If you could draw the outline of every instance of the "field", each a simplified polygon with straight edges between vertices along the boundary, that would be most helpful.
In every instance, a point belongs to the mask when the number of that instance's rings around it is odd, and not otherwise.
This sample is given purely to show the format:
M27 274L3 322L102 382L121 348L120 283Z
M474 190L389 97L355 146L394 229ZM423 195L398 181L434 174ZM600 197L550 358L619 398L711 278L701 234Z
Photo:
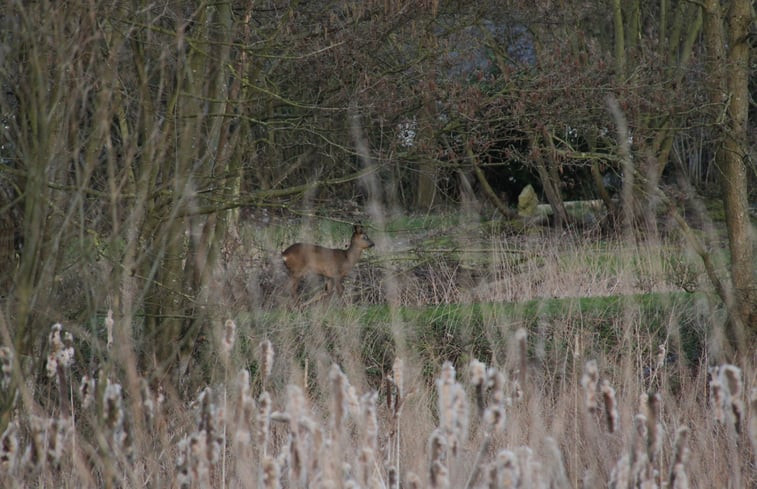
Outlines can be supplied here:
M19 377L19 359L3 348L3 404L15 403L0 444L3 487L180 487L551 488L756 487L757 397L754 364L726 365L721 348L723 313L695 257L689 255L674 233L630 243L593 233L509 229L494 221L459 214L364 222L375 244L348 277L343 298L325 296L317 279L304 284L300 304L292 304L278 252L299 238L341 248L349 237L349 220L263 221L251 218L225 246L225 253L203 295L207 325L176 374L160 374L138 351L140 324L121 325L106 312L84 325L62 323L51 328L47 369L36 380ZM18 400L6 398L18 387Z

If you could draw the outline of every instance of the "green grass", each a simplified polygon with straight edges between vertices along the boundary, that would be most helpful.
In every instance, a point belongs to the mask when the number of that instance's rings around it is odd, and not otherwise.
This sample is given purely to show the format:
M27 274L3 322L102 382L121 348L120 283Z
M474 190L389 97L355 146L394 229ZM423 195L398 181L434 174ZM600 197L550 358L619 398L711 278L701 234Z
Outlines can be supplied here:
M559 358L570 353L571 331L588 339L587 352L597 355L621 351L629 338L624 324L630 319L641 329L634 335L655 338L643 349L645 355L653 355L658 345L666 342L671 335L676 336L681 355L689 363L695 363L702 354L703 331L697 310L699 295L680 292L598 297L538 299L519 303L440 304L420 307L390 307L386 305L344 306L333 305L302 310L280 309L258 312L252 316L240 315L239 322L251 321L280 342L294 331L296 336L303 338L314 331L320 331L318 341L331 355L337 355L339 335L359 335L362 361L373 383L378 383L398 352L398 341L403 341L407 349L419 358L432 374L442 361L449 360L462 368L471 358L507 360L504 356L513 333L521 326L540 339L548 358Z

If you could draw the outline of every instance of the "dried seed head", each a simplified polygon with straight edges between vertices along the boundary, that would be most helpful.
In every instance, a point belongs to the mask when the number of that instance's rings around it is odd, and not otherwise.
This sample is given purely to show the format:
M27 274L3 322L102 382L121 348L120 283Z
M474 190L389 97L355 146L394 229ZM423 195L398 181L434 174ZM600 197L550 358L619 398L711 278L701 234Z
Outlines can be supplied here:
M486 407L485 403L486 385L487 384L486 365L476 359L471 361L469 368L471 377L471 382L474 387L475 397L479 415L482 416Z
M68 332L63 332L61 323L55 323L52 327L48 338L49 344L49 353L47 358L46 369L49 378L55 378L57 382L61 382L64 375L63 371L71 367L74 359L74 355L73 336Z
M630 463L631 465L630 470L634 477L641 477L649 464L647 442L647 417L641 414L637 414L634 418L634 426L635 430L633 433L632 443L633 445Z
M721 423L725 423L725 413L724 409L726 401L726 394L723 386L719 378L715 375L711 375L709 383L710 402L713 412L713 416L716 422Z
M504 405L509 402L505 393L507 381L503 373L493 367L487 370L488 385L489 385L491 392L491 403Z
M59 463L72 429L71 422L65 418L58 419L54 417L48 420L46 431L47 431L47 461L57 467Z
M648 395L647 408L647 453L650 462L655 463L662 446L662 426L659 422L660 417L661 399L659 393Z
M63 348L60 353L60 363L62 367L68 369L73 365L74 357L74 352L73 337L70 332L66 331L63 335Z
M224 324L223 335L221 343L221 351L225 359L229 359L228 358L234 346L236 334L236 325L234 321L230 319L227 319Z
M441 463L445 460L447 444L446 439L441 430L437 429L432 432L429 441L429 450L431 463Z
M358 419L360 412L360 401L358 397L356 389L353 385L349 385L346 394L346 400L349 414L355 419Z
M750 417L748 429L753 452L754 454L754 466L757 466L757 387L751 388L750 399Z
M271 411L271 399L268 392L264 392L259 396L258 403L258 408L256 420L256 441L258 446L262 447L262 451L265 455L267 448L268 442L270 435Z
M453 409L453 429L454 437L456 442L463 442L467 439L470 413L468 400L464 390L460 384L457 384L454 390L452 409Z
M416 474L412 472L408 472L405 478L405 482L408 489L421 489L421 482L419 478Z
M81 405L83 409L87 409L94 401L95 389L95 379L87 375L83 375L79 388L79 393L81 401Z
M0 438L0 473L12 474L18 462L19 451L18 430L16 422L11 421L8 425Z
M394 361L392 368L392 376L395 387L397 391L397 401L399 404L404 397L404 363L401 358L397 357Z
M27 446L22 459L22 465L29 469L37 469L43 466L46 460L44 440L45 440L45 433L47 426L47 420L36 416L31 416L29 420L30 442Z
M372 471L375 462L373 449L364 447L358 451L358 462L357 466L359 475L358 479L362 487L370 487L370 482Z
M477 386L481 385L485 387L485 383L487 379L487 374L486 365L482 362L478 361L477 359L473 359L470 363L469 367L470 371L472 385Z
M484 410L484 421L487 426L490 427L493 432L498 433L503 431L505 426L506 416L504 405L491 405Z
M188 465L193 483L200 487L209 487L209 481L210 463L209 456L210 452L206 431L202 430L191 433L188 438L187 451Z
M156 412L156 405L154 397L152 391L148 382L146 379L142 378L140 382L140 387L142 402L142 406L144 413L146 422L150 423L154 420Z
M197 419L198 432L203 434L203 441L206 452L205 458L210 464L214 463L219 459L223 442L223 432L219 427L223 425L223 412L213 401L213 392L209 386L202 390L198 396L197 403L199 407L196 417Z
M673 465L671 472L670 482L668 487L671 489L689 489L689 483L684 464L678 463Z
M726 408L729 412L727 418L734 428L736 432L740 434L742 418L744 411L744 404L742 398L743 387L741 369L733 365L727 364L720 367L720 379L721 385L725 386L727 390L725 397Z
M742 393L742 380L741 369L731 364L728 364L721 366L719 370L721 383L727 387L728 393L731 397L740 397Z
M272 369L274 360L274 350L271 342L267 339L261 341L259 346L260 350L261 364L261 372L263 376L264 381L268 379L272 373Z
M496 476L496 481L489 482L495 482L496 487L505 488L516 488L520 486L521 475L517 457L515 453L509 450L501 450L497 455L494 464Z
M595 360L590 360L585 363L583 375L581 379L581 384L584 390L586 408L591 413L597 413L599 405L597 397L599 382L599 373L597 363Z
M280 485L279 476L280 473L279 466L275 459L269 456L264 456L262 465L263 473L263 487L266 489L279 489Z
M112 309L109 309L106 317L105 322L107 337L107 342L106 347L107 351L111 351L113 343L113 330L114 324L113 313Z
M390 467L387 472L387 480L389 489L399 489L399 478L395 467Z
M332 364L329 374L329 378L331 387L331 420L333 429L340 430L343 424L345 411L347 410L347 398L346 391L349 384L346 377L337 364Z
M449 385L452 385L455 381L456 374L455 369L452 363L448 361L445 361L442 367L440 377L438 382Z
M237 375L236 380L237 389L241 396L248 395L249 397L250 391L250 376L248 371L244 367L238 371Z
M60 323L56 323L51 327L51 331L48 338L49 350L47 359L46 368L48 378L57 378L58 368L60 367L58 361L58 352L63 349L63 344L61 338L62 325Z
M458 444L465 440L467 436L468 421L469 413L467 399L463 388L455 379L455 370L450 362L445 362L440 377L437 381L439 414L439 426L444 432L453 454L457 453Z
M56 323L51 326L51 331L48 337L48 343L52 350L54 347L56 350L62 348L62 341L61 337L62 329L62 323Z
M103 415L104 423L110 432L113 448L117 450L125 453L130 457L132 453L132 439L129 427L129 423L126 417L123 407L122 388L120 384L108 382L103 397Z
M3 346L0 349L0 387L3 391L7 390L10 385L12 379L13 363L14 358L13 355L13 351L9 347Z
M114 431L122 426L124 415L122 401L122 389L120 384L116 383L112 383L108 380L103 396L103 418L105 425L109 430Z
M616 463L611 472L609 487L612 489L625 489L630 487L631 473L631 465L628 454L624 454Z
M430 487L433 489L447 489L449 486L449 476L447 468L441 463L437 461L432 463L430 473Z
M360 425L363 432L363 445L369 447L375 452L378 448L378 434L379 428L377 416L377 393L373 392L364 394L360 400L362 417Z
M525 388L526 380L527 376L528 356L527 340L528 334L526 329L521 327L515 332L515 338L518 344L519 358L519 381L521 388Z
M240 445L249 446L252 440L252 421L255 415L255 404L254 400L250 394L249 375L247 369L240 369L237 375L237 388L238 396L236 406L236 417L235 421L236 427L234 438L235 443Z
M674 444L673 455L673 464L684 464L687 462L689 449L688 448L688 439L691 431L686 426L682 426L677 430Z
M180 489L189 489L192 483L192 479L189 467L189 459L188 455L189 451L188 444L189 446L189 440L186 436L177 443L177 456L176 460L177 484Z
M619 416L617 408L617 404L615 394L615 390L606 379L602 381L601 391L604 403L608 432L613 433L617 431L619 423Z
M570 487L570 483L567 476L563 462L563 456L557 442L554 438L547 436L545 439L545 443L547 451L551 459L549 465L554 483L555 487Z
M656 369L659 370L665 365L666 353L666 346L664 343L658 346L658 352L656 358Z
M455 383L455 370L450 362L445 362L443 366L439 379L437 379L438 402L440 421L440 426L449 431L451 430L452 413L453 395L453 391Z

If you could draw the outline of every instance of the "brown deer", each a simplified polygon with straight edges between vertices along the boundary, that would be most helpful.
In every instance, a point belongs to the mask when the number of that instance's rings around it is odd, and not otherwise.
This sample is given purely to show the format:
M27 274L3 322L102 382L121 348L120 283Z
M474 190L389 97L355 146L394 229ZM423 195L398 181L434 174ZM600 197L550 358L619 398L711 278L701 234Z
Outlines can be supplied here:
M319 275L327 279L325 288L327 292L334 287L340 296L343 292L342 280L352 269L359 259L363 250L375 246L365 233L361 225L355 225L349 247L345 250L328 248L311 244L295 243L282 252L282 257L289 274L292 297L296 300L298 286L302 278L309 274Z

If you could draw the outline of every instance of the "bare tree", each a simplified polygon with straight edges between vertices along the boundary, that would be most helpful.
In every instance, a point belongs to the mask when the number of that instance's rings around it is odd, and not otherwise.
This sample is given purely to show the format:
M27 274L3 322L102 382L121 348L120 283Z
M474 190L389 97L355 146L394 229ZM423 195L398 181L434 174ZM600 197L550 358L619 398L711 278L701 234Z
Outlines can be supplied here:
M755 276L754 249L754 231L749 219L747 184L748 180L747 167L749 161L748 122L749 94L748 88L750 47L749 42L750 27L754 21L754 12L748 0L732 0L727 3L727 15L723 15L721 3L713 0L706 0L702 7L704 11L704 31L710 80L709 91L713 109L710 113L718 135L717 164L721 172L722 195L725 209L731 259L731 276L734 306L731 310L735 324L750 325L750 335L757 334L757 280ZM743 333L734 331L735 339L740 339ZM744 348L740 342L735 346Z

